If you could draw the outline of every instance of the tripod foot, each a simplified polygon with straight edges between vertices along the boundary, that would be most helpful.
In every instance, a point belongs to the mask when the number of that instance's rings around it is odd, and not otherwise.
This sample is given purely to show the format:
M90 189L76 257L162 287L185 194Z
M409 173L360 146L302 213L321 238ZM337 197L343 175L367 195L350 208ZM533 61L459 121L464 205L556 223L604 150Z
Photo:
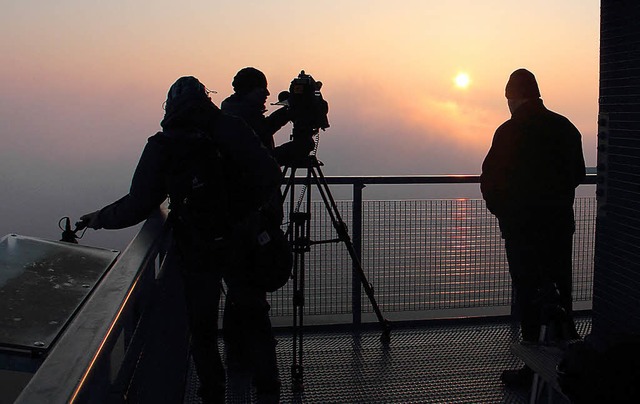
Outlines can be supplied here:
M381 336L380 339L383 344L389 344L390 342L391 325L389 321L388 320L384 320L383 324L383 331Z
M294 364L291 366L292 386L292 390L296 392L300 392L304 390L303 377L303 367L300 365Z

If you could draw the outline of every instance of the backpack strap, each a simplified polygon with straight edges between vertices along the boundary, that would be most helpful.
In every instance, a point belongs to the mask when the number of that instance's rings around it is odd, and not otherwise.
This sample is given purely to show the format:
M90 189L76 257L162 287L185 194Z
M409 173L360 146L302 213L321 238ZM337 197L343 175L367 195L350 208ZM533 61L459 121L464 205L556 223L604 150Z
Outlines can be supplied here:
M226 236L229 232L229 199L224 172L223 162L216 144L208 137L177 137L162 135L155 135L153 140L161 143L167 147L169 158L169 166L165 179L169 197L170 219L178 236L207 243Z

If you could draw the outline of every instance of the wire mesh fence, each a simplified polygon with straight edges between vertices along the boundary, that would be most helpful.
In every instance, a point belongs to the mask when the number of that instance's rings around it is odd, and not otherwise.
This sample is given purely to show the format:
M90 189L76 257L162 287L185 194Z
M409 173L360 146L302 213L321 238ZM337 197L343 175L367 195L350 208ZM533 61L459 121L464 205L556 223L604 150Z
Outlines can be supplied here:
M383 312L418 312L457 309L477 309L510 306L512 298L511 284L504 247L497 221L480 199L427 199L423 200L364 200L360 208L362 216L361 234L350 234L352 240L359 240L362 268L367 279L374 289L376 301ZM352 291L353 282L359 282L353 275L353 263L344 242L314 244L305 256L304 314L310 316L327 316L349 314L353 311ZM576 231L574 237L574 301L591 301L593 285L593 257L594 251L596 202L594 197L578 197L575 202ZM311 201L311 239L313 243L337 238L337 234L323 201ZM269 297L274 317L293 316L292 287L292 282ZM351 227L354 207L352 201L337 201L337 207L345 223ZM363 313L372 312L372 306L363 292L360 303ZM290 208L285 203L285 213Z

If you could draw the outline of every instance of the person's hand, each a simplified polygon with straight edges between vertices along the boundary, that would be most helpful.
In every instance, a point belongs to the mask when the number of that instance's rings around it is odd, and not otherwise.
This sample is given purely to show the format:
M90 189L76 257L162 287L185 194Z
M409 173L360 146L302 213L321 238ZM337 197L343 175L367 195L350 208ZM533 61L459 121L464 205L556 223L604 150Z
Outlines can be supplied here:
M102 227L99 222L99 214L100 210L99 210L86 214L80 217L80 221L76 223L77 230L81 230L87 227L96 230L100 229Z

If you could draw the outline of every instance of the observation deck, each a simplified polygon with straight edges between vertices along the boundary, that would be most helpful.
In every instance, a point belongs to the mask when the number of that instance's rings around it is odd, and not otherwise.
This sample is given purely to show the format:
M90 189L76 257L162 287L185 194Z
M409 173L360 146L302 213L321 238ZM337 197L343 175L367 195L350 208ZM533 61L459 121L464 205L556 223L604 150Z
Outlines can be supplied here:
M283 390L282 403L500 402L511 403L528 402L528 392L508 390L498 380L502 370L522 365L509 351L510 343L517 340L518 328L509 320L513 292L497 223L480 199L453 196L439 199L371 200L363 199L363 189L369 185L425 187L448 185L455 195L458 184L478 184L478 176L417 176L409 177L327 177L329 185L351 187L351 199L336 202L383 315L393 324L388 345L380 340L382 330L352 268L353 263L342 242L313 245L306 258L304 319L304 389L294 390L291 382L292 344L292 283L270 295L272 321L279 341L277 351ZM169 246L171 236L166 220L166 209L155 211L123 252L99 251L90 247L9 235L2 241L8 243L26 239L61 251L101 257L93 266L98 268L66 310L60 324L53 328L44 346L34 346L27 329L22 343L0 342L0 382L4 387L0 402L138 402L197 403L197 381L188 352L188 335L179 279ZM579 311L578 325L581 336L590 333L596 203L593 195L576 198L576 233L574 239L574 307ZM247 375L229 372L227 400L230 404L256 401ZM312 202L312 239L329 239L334 230L322 202ZM16 266L44 262L42 257L29 256L26 262L1 263ZM583 188L595 184L595 175L588 175Z

